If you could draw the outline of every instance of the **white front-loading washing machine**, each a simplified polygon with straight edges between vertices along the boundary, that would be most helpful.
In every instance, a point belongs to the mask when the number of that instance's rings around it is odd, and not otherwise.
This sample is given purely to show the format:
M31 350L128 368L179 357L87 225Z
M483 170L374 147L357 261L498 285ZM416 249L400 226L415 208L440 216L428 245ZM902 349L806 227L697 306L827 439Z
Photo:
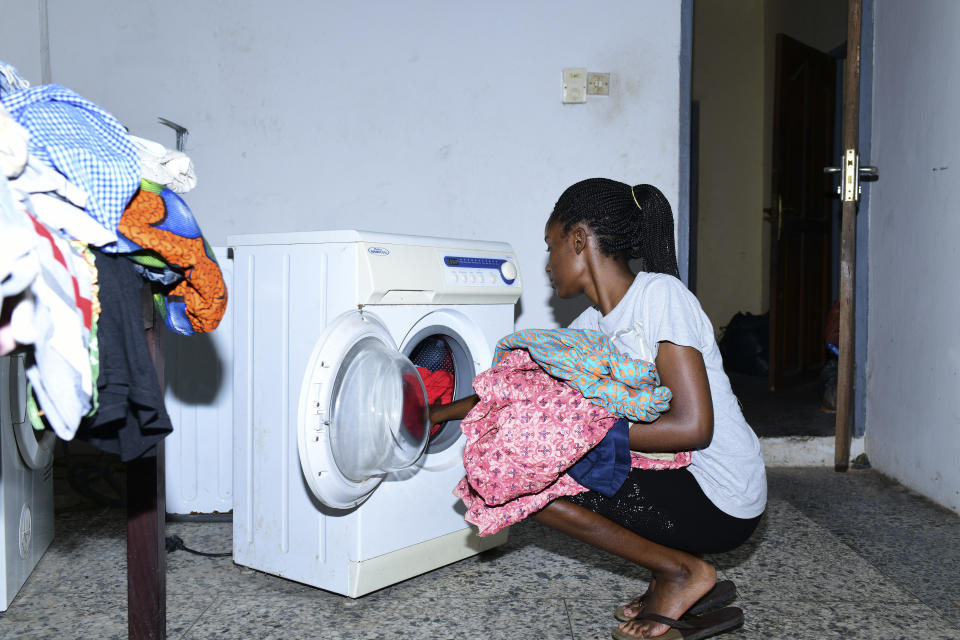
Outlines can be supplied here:
M516 256L509 244L355 231L230 236L227 243L233 256L234 462L233 556L236 563L355 598L506 542L507 531L481 539L464 519L464 507L451 491L463 476L463 438L458 421L448 422L433 434L427 416L429 399L422 380L423 370L452 372L455 399L473 394L472 379L490 365L497 340L513 331L515 304L522 290Z
M233 507L232 480L233 401L232 396L232 322L233 301L230 300L218 327L212 332L186 336L169 331L161 331L163 354L166 410L175 429L164 439L165 502L168 519L227 519ZM232 261L228 259L226 247L212 247L228 291L232 297Z
M0 357L0 561L0 611L6 610L51 543L54 535L54 509L52 468L54 447L56 438L51 429L36 433L27 417L27 388L23 353Z

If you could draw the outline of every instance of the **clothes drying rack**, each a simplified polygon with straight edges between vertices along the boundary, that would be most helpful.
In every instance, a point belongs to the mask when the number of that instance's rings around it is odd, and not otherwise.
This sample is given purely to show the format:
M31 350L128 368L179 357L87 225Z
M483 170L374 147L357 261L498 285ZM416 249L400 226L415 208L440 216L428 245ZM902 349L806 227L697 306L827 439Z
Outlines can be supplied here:
M126 478L128 632L130 640L152 640L166 638L166 577L164 441L156 443L156 456L135 459L127 463ZM161 387L165 379L160 338L163 322L156 313L148 284L142 288L142 307L146 340Z

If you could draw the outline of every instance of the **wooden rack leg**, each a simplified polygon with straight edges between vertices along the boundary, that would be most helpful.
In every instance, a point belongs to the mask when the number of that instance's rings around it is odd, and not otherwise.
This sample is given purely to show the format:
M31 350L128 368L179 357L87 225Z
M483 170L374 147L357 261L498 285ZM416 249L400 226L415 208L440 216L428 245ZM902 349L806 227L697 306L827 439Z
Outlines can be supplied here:
M166 636L166 581L164 444L162 440L156 445L157 457L135 459L127 464L127 572L128 594L128 638L139 640L163 640ZM142 305L147 344L162 388L164 377L163 364L159 333L163 324L155 313L149 287L143 287Z
M165 639L166 615L166 601L165 502L163 445L160 441L156 458L141 458L129 462L127 468L127 570L128 592L128 637L132 639Z

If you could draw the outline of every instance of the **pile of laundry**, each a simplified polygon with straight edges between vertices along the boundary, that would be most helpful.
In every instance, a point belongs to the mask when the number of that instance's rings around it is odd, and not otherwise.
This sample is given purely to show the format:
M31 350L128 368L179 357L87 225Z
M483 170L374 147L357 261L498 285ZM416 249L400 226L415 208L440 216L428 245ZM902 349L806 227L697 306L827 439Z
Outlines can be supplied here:
M466 520L478 526L480 536L488 536L529 516L559 497L574 495L593 489L611 497L621 487L631 468L674 469L689 465L692 453L642 453L629 450L629 422L651 422L670 408L671 391L661 384L654 363L638 361L617 351L610 340L599 331L566 329L525 329L503 338L497 345L493 367L474 378L474 388L480 400L460 423L467 440L463 456L466 475L453 491L467 506Z
M215 330L226 309L227 293L222 275L193 215L180 196L197 185L192 162L187 155L133 135L107 111L68 88L54 84L31 87L11 65L0 63L0 355L23 354L28 382L28 416L36 429L51 428L62 439L82 438L127 460L149 452L154 444L172 430L144 336L141 291L150 282L155 307L169 329L185 335Z

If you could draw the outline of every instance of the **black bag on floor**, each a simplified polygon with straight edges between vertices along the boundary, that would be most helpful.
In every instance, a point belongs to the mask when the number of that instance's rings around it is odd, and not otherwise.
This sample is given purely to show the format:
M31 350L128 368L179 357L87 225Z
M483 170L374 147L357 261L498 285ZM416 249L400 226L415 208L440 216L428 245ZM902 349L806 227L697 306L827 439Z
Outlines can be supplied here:
M768 375L769 369L769 312L761 315L738 312L732 318L724 330L719 345L726 371L736 373L758 376Z

